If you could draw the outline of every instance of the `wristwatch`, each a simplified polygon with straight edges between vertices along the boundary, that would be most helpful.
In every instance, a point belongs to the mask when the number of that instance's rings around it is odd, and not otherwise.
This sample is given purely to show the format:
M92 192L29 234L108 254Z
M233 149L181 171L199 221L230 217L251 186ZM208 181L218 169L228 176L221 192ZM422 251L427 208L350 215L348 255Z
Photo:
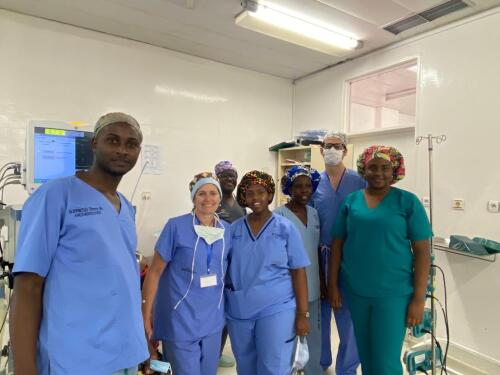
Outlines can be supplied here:
M307 318L311 317L310 316L310 313L308 311L304 312L298 311L296 313L297 315L301 315Z

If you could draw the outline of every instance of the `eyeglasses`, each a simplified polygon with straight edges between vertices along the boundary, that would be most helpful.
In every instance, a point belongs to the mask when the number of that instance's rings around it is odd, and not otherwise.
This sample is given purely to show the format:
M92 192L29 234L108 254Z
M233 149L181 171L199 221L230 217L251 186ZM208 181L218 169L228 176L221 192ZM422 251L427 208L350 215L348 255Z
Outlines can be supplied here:
M344 150L345 148L344 144L342 143L334 143L336 144L330 143L326 143L328 144L324 144L321 146L325 149L329 149L334 148L337 150Z

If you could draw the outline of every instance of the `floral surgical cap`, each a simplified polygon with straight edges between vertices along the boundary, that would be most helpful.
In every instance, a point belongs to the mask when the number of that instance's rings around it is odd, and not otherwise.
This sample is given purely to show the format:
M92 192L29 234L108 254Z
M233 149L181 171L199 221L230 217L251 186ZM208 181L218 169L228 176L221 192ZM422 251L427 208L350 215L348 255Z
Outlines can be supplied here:
M237 171L234 167L231 162L227 160L222 160L224 161L221 161L217 164L216 165L214 169L215 170L215 174L218 176L223 172L229 170L234 171L236 174L237 176Z
M376 158L382 158L391 162L393 170L393 179L392 184L393 184L401 180L405 177L405 169L404 158L400 151L393 147L389 146L374 145L367 148L359 156L357 162L357 166L358 172L361 176L365 175L368 162Z
M256 184L263 186L271 196L269 203L271 203L273 197L275 192L275 184L273 178L269 174L259 171L255 170L245 174L242 179L237 189L237 200L239 205L243 207L247 207L246 202L246 193L249 187Z

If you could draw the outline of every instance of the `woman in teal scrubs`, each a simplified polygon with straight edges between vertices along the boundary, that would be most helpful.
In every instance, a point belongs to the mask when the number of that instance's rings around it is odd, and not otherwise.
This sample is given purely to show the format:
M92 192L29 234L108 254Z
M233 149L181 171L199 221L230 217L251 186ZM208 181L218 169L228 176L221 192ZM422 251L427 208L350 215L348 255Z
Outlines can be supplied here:
M403 375L400 357L406 328L420 323L423 315L430 264L429 240L432 234L425 210L417 197L413 193L391 186L404 177L404 158L396 148L385 146L370 146L360 156L357 163L358 171L367 181L368 187L348 195L341 206L333 231L333 239L328 290L333 309L340 309L342 301L338 286L339 275L346 290L346 296L351 312L362 367L363 375Z

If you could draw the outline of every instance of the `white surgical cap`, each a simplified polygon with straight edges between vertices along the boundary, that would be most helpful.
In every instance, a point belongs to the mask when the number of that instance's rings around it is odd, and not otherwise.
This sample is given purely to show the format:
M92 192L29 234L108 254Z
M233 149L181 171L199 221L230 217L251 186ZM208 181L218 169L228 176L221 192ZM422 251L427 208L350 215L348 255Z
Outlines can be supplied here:
M337 138L341 140L344 145L346 145L348 144L347 140L347 136L345 133L338 131L329 131L325 136L324 135L323 142L327 140L329 138Z
M94 130L94 137L96 137L100 131L106 127L106 126L111 125L117 123L125 123L131 126L137 131L139 135L140 141L142 141L143 136L141 131L140 126L136 119L129 115L121 112L112 112L101 116L95 125Z

